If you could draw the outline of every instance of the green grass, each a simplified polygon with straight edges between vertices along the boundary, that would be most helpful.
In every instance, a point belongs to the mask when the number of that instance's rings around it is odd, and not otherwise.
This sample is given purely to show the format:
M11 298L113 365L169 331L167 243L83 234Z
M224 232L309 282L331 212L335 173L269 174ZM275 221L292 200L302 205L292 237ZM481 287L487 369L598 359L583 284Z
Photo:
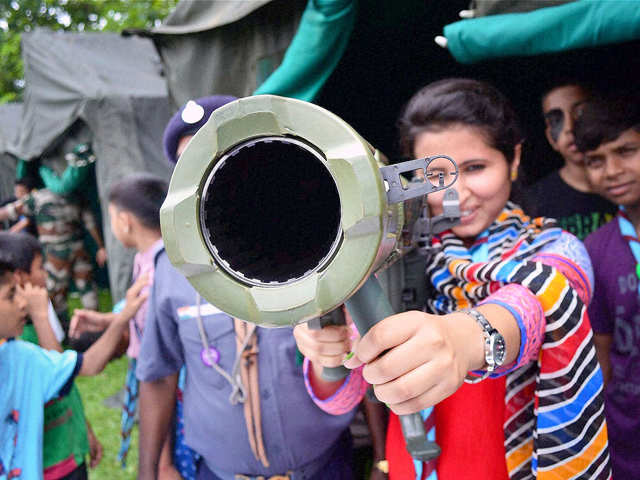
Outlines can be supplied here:
M136 426L133 431L132 440L128 456L126 469L122 469L117 460L117 455L120 448L120 429L121 409L109 408L103 404L104 400L119 391L124 384L128 363L128 357L124 356L109 363L102 373L93 377L77 377L76 384L81 393L86 417L91 424L96 436L103 446L103 454L102 461L95 470L90 470L89 475L92 480L127 480L136 479L138 459L138 430ZM98 291L99 311L110 311L112 307L111 297L107 289ZM79 297L70 296L68 300L71 319L72 310L81 306Z
M128 363L126 355L111 362L100 375L92 377L78 377L76 383L82 396L86 417L90 422L96 435L103 447L103 456L100 465L94 470L90 471L90 479L119 480L136 478L138 458L138 428L134 428L130 450L127 459L127 468L123 470L117 461L117 456L120 446L120 426L121 410L107 407L103 403L104 399L116 393L123 387Z

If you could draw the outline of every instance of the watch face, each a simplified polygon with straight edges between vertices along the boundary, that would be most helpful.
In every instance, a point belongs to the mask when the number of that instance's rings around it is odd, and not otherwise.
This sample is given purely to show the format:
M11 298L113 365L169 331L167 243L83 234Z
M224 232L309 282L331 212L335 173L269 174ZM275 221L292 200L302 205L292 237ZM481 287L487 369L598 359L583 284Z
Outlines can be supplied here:
M491 343L493 359L496 367L502 366L504 362L506 354L506 346L504 338L497 330L495 330L491 335L492 342Z

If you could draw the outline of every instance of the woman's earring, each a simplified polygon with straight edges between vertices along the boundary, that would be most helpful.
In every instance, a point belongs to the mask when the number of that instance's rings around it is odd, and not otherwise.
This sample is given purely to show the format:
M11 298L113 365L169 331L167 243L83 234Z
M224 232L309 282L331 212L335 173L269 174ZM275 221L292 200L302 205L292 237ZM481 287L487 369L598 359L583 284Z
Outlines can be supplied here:
M518 171L516 170L512 170L511 173L511 181L516 181L518 177Z

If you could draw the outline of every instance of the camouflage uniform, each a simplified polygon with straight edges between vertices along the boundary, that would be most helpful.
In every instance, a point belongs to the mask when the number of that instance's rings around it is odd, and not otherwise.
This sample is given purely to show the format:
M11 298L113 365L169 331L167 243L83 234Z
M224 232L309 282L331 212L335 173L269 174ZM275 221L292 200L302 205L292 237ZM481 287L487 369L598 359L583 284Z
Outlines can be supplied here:
M84 308L97 309L97 294L95 285L92 280L92 264L84 248L84 239L83 223L87 230L96 228L95 218L89 209L83 206L72 197L58 195L45 188L34 192L19 200L7 205L10 218L16 218L21 215L32 216L35 221L39 238L44 250L44 267L48 274L47 285L56 312L65 314L67 310L67 295L71 278L73 278Z

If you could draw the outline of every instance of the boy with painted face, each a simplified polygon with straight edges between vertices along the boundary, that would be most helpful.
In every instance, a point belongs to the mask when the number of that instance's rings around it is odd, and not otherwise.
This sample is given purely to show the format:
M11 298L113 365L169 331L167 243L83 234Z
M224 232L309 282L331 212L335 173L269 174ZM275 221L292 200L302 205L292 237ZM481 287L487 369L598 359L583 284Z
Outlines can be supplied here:
M590 97L586 88L576 83L566 82L554 86L543 95L541 104L546 126L545 135L551 147L562 157L564 165L535 184L525 195L524 207L526 212L534 217L545 216L555 218L563 229L572 233L582 240L589 234L611 219L615 211L615 206L608 201L593 192L585 171L583 155L576 147L573 130L575 109Z
M605 403L614 478L636 478L640 469L640 454L637 448L637 434L640 429L640 244L638 239L640 228L640 95L630 97L621 96L614 99L598 99L584 105L576 122L576 145L585 155L586 173L595 191L620 207L617 216L586 239L585 244L592 260L595 278L594 296L589 311L598 358L601 364L605 381Z

